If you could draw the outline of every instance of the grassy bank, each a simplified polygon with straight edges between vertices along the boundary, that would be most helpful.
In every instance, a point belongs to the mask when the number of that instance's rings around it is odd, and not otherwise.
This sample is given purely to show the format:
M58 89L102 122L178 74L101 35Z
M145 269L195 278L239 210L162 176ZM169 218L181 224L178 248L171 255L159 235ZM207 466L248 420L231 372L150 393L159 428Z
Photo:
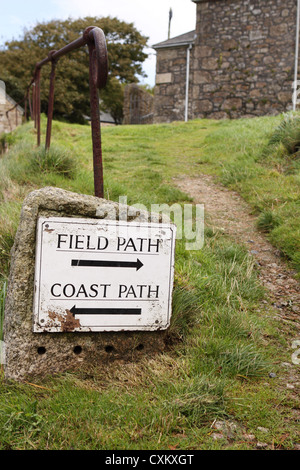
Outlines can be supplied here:
M274 245L278 247L289 260L300 273L300 159L297 147L295 153L288 153L280 141L268 144L285 116L251 119L242 119L234 121L193 121L187 124L181 123L166 124L151 126L126 126L103 129L103 144L105 187L105 196L111 199L117 199L119 195L127 195L129 203L142 203L147 205L161 201L167 203L183 199L181 194L167 184L173 177L183 174L196 176L202 173L213 174L225 185L238 191L252 205L254 213L259 216L258 224ZM8 191L13 191L19 202L29 186L55 185L75 191L89 194L93 192L91 166L91 140L89 127L72 125L55 122L53 126L53 148L64 149L66 161L70 157L76 169L76 175L72 175L73 170L72 165L64 172L63 164L52 171L46 161L40 169L36 155L30 158L35 131L29 126L19 129L13 139L17 143L10 155L10 162L1 167L0 188L7 187L7 165L13 182ZM14 198L10 210L18 210Z
M253 211L258 217L258 226L292 263L293 267L300 273L300 157L298 146L300 142L300 118L296 115L295 125L291 126L281 124L291 119L284 116L273 118L263 118L251 120L242 119L234 122L223 122L206 137L197 164L201 167L201 171L217 175L222 184L238 191L253 207ZM294 144L296 148L291 148L290 144Z
M172 323L168 336L168 348L165 354L142 358L138 363L115 363L91 370L44 379L32 385L0 382L0 449L210 449L219 448L246 449L256 448L257 441L263 441L271 448L292 448L297 439L297 422L290 419L291 399L286 390L278 390L275 379L269 376L269 372L278 373L280 362L289 360L290 345L281 333L281 327L273 319L273 312L258 281L255 264L245 248L237 245L225 234L211 227L205 227L205 248L196 252L186 251L184 241L177 241ZM126 195L129 204L182 203L189 201L189 197L172 186L172 178L181 174L196 175L202 172L215 174L225 183L240 190L261 214L268 206L257 203L262 199L265 174L269 174L270 196L283 197L283 187L278 184L280 178L290 178L294 189L286 188L286 205L298 203L289 196L299 194L296 175L276 174L271 169L271 156L262 160L263 151L280 117L230 122L198 121L152 126L128 126L102 129L106 197L113 200ZM54 122L53 127L53 146L50 155L34 148L35 131L30 123L22 127L11 137L11 150L0 161L1 216L0 237L0 259L2 280L6 279L9 269L9 252L12 245L23 198L32 189L48 185L58 186L72 191L93 194L92 156L90 127ZM289 224L288 213L282 210L280 224ZM216 438L215 422L223 427L222 435ZM248 176L233 179L228 175L243 174L242 167Z

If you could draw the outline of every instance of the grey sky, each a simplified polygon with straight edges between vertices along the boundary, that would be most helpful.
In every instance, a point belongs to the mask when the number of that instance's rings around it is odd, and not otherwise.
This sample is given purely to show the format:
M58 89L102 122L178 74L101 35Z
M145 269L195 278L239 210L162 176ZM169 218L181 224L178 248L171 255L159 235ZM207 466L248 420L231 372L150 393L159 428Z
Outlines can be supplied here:
M37 0L14 0L10 2L6 0L0 0L0 44L3 45L4 41L16 38L22 33L24 28L32 26L37 22L45 21L56 18L61 19L69 17L76 18L82 16L112 16L128 22L133 22L141 33L149 37L149 46L167 39L169 10L173 9L173 16L171 30L171 36L176 36L194 29L196 20L196 5L190 0L115 0L48 0L44 2ZM143 68L149 77L143 81L154 86L155 68L155 57L153 48L147 50L150 55Z

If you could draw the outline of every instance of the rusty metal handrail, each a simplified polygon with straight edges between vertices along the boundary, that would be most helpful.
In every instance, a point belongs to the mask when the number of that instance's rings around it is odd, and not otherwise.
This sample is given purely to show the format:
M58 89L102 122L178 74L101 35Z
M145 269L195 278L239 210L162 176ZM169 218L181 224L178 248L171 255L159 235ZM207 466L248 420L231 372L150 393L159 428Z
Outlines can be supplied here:
M91 120L91 125L93 148L93 160L94 180L95 196L99 197L103 197L103 170L102 159L99 99L98 90L105 87L107 81L108 71L108 63L107 50L105 38L103 31L99 27L89 26L83 33L82 37L79 38L57 51L50 51L47 57L36 64L33 76L27 89L23 100L25 104L25 120L27 117L27 101L29 102L30 112L35 124L37 131L37 145L40 146L41 129L40 124L40 91L41 69L44 65L51 63L50 81L48 105L47 127L45 145L46 151L50 148L52 124L53 114L56 67L59 58L75 50L87 45L89 50L89 77ZM17 103L13 108L7 111L7 115L11 111L21 103ZM30 90L32 86L32 104L30 98Z

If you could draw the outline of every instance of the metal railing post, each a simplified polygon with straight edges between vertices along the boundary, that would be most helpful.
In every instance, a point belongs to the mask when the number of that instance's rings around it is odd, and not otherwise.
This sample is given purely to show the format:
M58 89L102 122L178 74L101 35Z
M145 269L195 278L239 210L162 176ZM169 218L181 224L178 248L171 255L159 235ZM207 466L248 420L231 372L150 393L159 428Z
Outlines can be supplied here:
M37 138L37 144L38 148L40 146L41 128L41 123L40 114L41 110L40 93L40 81L41 69L38 67L36 71L36 118Z
M56 61L52 58L51 66L50 81L49 95L48 106L47 127L46 135L46 139L45 146L46 150L49 150L50 146L51 138L52 120L53 118L54 98L54 87L55 83L56 65ZM53 51L48 55L52 57L55 51Z

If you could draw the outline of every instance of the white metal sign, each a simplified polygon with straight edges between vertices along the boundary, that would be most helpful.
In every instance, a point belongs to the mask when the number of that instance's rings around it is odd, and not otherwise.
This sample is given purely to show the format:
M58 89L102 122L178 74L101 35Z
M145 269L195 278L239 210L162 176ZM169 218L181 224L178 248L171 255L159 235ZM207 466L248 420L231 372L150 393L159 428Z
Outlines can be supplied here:
M159 224L72 218L39 218L37 230L34 312L34 332L98 331L145 330L166 329L169 325L171 313L171 302L173 283L175 238L176 227L172 224Z

